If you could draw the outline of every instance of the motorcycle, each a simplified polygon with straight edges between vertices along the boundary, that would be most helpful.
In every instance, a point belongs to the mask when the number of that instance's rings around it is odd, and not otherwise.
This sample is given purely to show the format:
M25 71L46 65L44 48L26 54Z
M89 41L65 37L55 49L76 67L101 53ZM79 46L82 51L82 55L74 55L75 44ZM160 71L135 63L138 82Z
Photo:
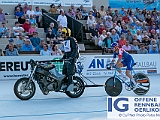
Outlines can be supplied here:
M34 61L32 58L29 63L31 67L31 72L29 77L27 79L26 77L18 79L14 85L14 93L19 99L24 100L28 100L34 96L36 90L35 81L36 81L39 86L40 89L44 95L48 95L52 91L65 93L68 97L73 98L77 98L81 96L83 94L85 87L83 80L80 77L73 75L73 82L74 86L73 91L62 90L61 88L62 86L67 84L66 82L68 78L67 76L59 73L56 69L56 67L52 62L60 61L60 60L42 61ZM65 59L64 62L67 62L67 64L70 64L69 60ZM62 60L61 62L63 62Z

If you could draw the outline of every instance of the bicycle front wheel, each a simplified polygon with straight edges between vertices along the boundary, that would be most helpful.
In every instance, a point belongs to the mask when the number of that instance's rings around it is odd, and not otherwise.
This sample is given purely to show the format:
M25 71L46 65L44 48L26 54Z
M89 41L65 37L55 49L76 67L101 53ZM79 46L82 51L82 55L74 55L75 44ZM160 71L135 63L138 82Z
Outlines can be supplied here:
M114 77L110 77L105 83L105 89L106 93L110 96L118 96L122 91L122 85L121 81L117 78L116 77L114 82Z

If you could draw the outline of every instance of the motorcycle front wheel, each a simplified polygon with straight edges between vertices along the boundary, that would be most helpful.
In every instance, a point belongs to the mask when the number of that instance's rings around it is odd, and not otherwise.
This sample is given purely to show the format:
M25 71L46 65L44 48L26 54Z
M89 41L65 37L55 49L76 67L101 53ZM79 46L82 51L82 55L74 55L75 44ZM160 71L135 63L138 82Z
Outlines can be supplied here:
M74 90L72 91L66 91L65 94L71 98L76 98L80 97L83 93L85 88L83 80L79 77L75 76L73 78L74 86Z
M21 78L19 79L18 79L14 85L14 92L17 97L22 100L28 100L34 96L36 89L34 82L32 80L29 84L27 88L26 86L29 80L29 78Z

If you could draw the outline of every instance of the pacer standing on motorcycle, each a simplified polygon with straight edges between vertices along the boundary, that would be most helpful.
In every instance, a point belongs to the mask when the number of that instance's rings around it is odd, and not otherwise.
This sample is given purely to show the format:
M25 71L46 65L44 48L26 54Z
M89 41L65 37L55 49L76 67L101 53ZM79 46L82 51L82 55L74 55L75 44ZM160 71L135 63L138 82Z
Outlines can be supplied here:
M67 88L67 91L73 91L74 86L73 81L73 76L75 73L75 66L76 58L78 51L77 46L75 41L71 36L70 38L71 34L71 30L68 28L63 28L62 31L62 37L65 39L62 41L64 48L64 54L62 58L63 59L69 59L69 61L70 63L65 62L63 66L62 74L65 74L68 78L66 82L67 82L67 85L63 85L61 88L62 90L66 90Z

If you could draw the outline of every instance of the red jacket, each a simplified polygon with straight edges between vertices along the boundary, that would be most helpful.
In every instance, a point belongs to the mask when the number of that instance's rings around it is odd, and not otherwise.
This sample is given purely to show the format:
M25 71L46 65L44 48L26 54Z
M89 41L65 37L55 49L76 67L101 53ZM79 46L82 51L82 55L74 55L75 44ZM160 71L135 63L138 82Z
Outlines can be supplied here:
M21 26L24 28L25 32L29 32L30 26L30 24L25 23Z

